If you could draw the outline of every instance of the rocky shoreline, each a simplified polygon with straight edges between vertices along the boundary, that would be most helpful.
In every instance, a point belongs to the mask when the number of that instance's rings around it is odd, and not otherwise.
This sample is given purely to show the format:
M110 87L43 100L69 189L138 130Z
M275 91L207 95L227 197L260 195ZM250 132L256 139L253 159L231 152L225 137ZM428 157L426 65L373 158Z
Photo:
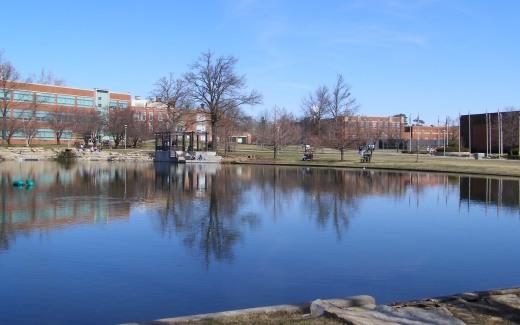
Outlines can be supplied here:
M126 323L130 324L234 324L254 322L260 324L282 324L288 322L296 324L352 324L356 325L379 324L437 324L441 325L456 324L518 324L520 320L520 288L505 289L462 293L448 296L382 305L378 305L373 297L364 295L345 298L324 300L318 299L306 304L286 305L280 305L189 316L160 319L153 321L141 323Z
M128 152L113 150L105 150L92 152L79 150L75 148L66 149L62 148L20 147L8 147L6 148L0 148L0 161L53 161L63 157L70 159L75 159L81 161L143 161L148 162L153 161L153 151L149 150L145 150L133 149L132 151Z

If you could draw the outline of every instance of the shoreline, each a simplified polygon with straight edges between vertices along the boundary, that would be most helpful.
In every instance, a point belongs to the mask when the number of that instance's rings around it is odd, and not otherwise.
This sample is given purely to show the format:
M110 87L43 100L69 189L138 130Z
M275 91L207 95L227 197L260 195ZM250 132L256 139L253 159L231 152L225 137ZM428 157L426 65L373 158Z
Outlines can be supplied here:
M520 161L508 160L476 160L469 158L439 157L421 156L419 162L415 162L415 158L405 154L397 154L381 153L370 163L361 163L355 155L351 155L344 161L327 159L320 157L312 161L301 161L291 157L276 160L263 158L249 158L239 155L223 158L221 164L241 165L278 166L301 167L332 168L378 170L456 174L505 177L520 178ZM153 150L147 149L127 149L105 150L98 152L82 152L75 149L71 149L75 156L71 161L75 161L142 162L153 162ZM19 147L2 147L0 151L0 161L56 161L65 148Z
M210 313L158 319L153 321L123 323L129 325L162 324L234 324L248 322L254 322L260 324L284 323L284 321L303 324L339 324L343 323L352 324L376 324L388 322L404 324L413 324L427 322L431 324L483 324L512 323L520 321L520 287L469 292L451 295L378 305L373 297L365 295L334 299L317 299L311 302L300 304L290 304L241 309Z
M507 177L515 178L519 178L520 174L518 175L510 173L486 173L475 171L455 171L447 169L416 168L406 167L394 167L381 165L361 164L358 165L354 164L348 164L338 165L317 163L317 164L312 163L304 164L306 163L286 162L272 162L250 161L227 161L222 164L241 165L253 165L276 166L299 167L329 168L348 169L376 170L385 171L417 172L453 174L464 175L471 175Z

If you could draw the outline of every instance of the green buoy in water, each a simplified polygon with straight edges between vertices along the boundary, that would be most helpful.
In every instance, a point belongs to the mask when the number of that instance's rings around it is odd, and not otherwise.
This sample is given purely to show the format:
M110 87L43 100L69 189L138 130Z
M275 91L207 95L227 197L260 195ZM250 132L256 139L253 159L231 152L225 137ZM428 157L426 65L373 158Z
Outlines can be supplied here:
M16 187L21 187L25 186L25 182L22 180L17 180L13 182L13 186Z
M29 179L27 179L25 183L26 186L29 187L33 187L34 185L34 181Z

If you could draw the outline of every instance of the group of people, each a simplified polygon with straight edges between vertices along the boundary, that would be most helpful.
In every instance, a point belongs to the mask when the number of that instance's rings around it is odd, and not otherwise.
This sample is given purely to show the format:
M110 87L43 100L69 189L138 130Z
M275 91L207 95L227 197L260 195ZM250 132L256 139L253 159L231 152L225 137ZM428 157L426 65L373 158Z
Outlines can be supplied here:
M370 151L371 154L375 149L375 145L373 144L365 144L367 145L362 146L364 145L359 146L358 153L361 157L363 155L365 151Z
M102 150L94 145L90 146L86 146L82 144L80 144L78 150L81 152L99 152Z

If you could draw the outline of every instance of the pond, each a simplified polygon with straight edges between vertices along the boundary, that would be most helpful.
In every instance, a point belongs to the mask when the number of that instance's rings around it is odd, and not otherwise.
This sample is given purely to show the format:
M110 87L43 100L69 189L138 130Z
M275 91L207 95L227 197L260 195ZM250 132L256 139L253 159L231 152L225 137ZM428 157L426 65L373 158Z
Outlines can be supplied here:
M0 164L0 324L109 324L267 305L304 302L316 299L371 294L381 303L450 294L459 292L520 285L518 270L520 266L520 181L515 179L407 172L237 165L156 165L144 163L109 163L97 162L67 165L37 162L5 162ZM10 184L19 179L34 179L33 188L15 188Z

